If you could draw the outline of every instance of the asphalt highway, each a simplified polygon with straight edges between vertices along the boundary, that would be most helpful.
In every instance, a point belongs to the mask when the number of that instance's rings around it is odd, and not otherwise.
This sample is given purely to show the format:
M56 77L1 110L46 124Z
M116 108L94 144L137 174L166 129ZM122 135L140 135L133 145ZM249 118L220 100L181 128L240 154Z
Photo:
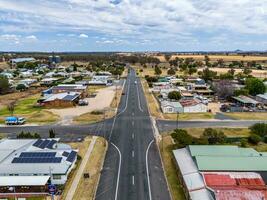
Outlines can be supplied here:
M96 200L107 200L112 199L127 200L134 199L138 200L155 199L160 199L169 200L170 198L169 193L161 164L159 152L155 143L149 114L141 84L134 71L131 69L124 88L125 94L122 98L119 108L118 113L113 122L108 139L110 143L101 176L96 196Z

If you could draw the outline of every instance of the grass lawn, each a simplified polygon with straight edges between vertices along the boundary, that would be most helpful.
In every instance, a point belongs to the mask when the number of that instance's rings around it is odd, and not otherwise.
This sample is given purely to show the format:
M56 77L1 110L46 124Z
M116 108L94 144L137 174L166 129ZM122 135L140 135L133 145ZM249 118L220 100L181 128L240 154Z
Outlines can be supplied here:
M248 137L250 133L250 130L246 128L213 128L216 129L218 131L223 131L226 136L231 137ZM183 129L188 131L187 132L191 135L195 137L200 137L202 134L205 128L185 128Z
M182 113L180 114L179 115L178 120L190 120L203 119L201 120L206 119L214 119L214 116L216 116L212 113ZM177 120L177 114L163 114L164 118L170 120Z
M162 159L164 165L164 169L166 174L166 176L171 193L172 199L175 200L183 200L185 199L183 189L178 177L175 165L173 159L172 150L171 152L172 143L171 136L167 135L163 135L162 139L159 145Z
M33 95L31 96L17 101L16 104L14 112L14 116L26 117L27 122L32 123L51 123L56 122L59 118L59 117L44 109L43 108L34 106L39 98L41 96L39 95ZM4 123L4 121L5 117L10 116L10 112L8 111L7 107L3 107L0 111L0 123Z
M267 120L267 115L266 111L265 113L245 112L235 112L233 113L224 113L224 115L231 117L235 119L242 120Z

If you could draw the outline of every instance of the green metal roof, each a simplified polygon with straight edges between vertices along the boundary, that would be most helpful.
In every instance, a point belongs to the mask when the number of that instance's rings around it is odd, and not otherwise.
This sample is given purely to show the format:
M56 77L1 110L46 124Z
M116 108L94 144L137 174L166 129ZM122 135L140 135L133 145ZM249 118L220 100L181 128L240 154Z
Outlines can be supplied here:
M218 157L214 156L198 156L196 157L195 157L198 168L201 171L267 171L267 157L261 157L257 156L247 157L241 156L243 157L231 157L227 156L223 157L223 156Z
M259 153L255 150L252 148L239 148L238 146L222 145L189 145L189 150L192 157L199 156L259 156Z

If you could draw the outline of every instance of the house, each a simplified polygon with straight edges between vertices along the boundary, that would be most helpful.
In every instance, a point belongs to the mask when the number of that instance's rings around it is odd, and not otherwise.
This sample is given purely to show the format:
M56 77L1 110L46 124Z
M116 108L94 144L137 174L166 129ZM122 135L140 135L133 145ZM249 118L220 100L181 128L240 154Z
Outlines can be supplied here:
M25 62L35 62L36 61L35 58L14 58L16 59L11 59L10 61L12 65L15 64Z
M20 72L20 75L19 76L23 78L28 78L33 76L33 72L30 70L26 70L28 71L24 71Z
M151 89L155 92L159 92L163 89L168 89L172 88L172 85L168 82L154 82L153 85L153 89Z
M29 86L32 84L37 82L37 80L36 79L32 79L28 78L29 79L24 79L19 81L19 84L25 84Z
M94 75L90 81L89 80L89 85L112 85L112 80L110 75L95 75L95 77Z
M40 83L41 86L50 86L54 84L54 82L55 84L57 80L58 82L58 78L45 78L41 80Z
M6 77L7 79L11 79L14 78L13 74L9 72L3 72L1 73L0 74L0 75Z
M76 92L63 92L65 93L49 94L48 94L38 100L38 102L41 106L48 107L72 107L77 105L81 96L81 94Z
M267 93L263 94L259 94L256 96L256 100L261 103L265 105L267 105Z
M8 177L12 180L13 176L17 177L22 177L26 176L38 179L39 176L49 176L51 183L56 184L64 184L67 180L67 176L74 166L75 162L77 158L77 151L72 149L69 145L65 144L59 143L59 138L55 138L53 139L4 139L0 140L0 177ZM19 180L26 183L29 180L25 179L23 180ZM0 179L1 184L1 178Z
M212 200L235 199L258 200L266 199L267 195L266 179L267 165L267 158L266 153L258 152L252 148L241 148L237 146L223 145L190 145L185 148L177 149L173 151L174 158L180 179L182 183L182 187L185 193L186 199L195 200Z
M75 92L80 93L82 98L84 98L88 96L88 86L79 84L60 84L51 88L52 92L52 94L62 93Z
M196 113L207 112L207 105L203 104L202 102L195 99L182 99L181 101L180 99L180 104L181 104L183 108L183 112L186 113Z
M163 100L165 101L161 101L161 109L163 113L181 113L183 112L183 108L181 104L178 102Z

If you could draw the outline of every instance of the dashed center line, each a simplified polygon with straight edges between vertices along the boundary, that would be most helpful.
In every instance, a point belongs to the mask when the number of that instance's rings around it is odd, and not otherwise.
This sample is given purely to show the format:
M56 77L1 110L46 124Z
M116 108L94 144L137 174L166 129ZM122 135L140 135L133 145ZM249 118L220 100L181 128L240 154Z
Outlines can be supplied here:
M132 139L134 139L135 135L134 137L134 133L132 133Z
M133 174L132 179L132 185L135 185L135 179Z
M133 150L132 152L132 156L133 158L135 154Z
M132 121L132 126L134 126L134 121Z

